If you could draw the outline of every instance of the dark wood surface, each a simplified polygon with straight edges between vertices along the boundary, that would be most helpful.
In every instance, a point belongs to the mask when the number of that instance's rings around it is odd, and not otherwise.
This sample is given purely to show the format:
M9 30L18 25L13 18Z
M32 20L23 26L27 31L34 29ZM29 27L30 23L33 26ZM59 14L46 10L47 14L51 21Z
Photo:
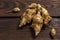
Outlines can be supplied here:
M26 26L21 29L20 27L18 30L18 26L20 18L19 18L22 13L24 12L28 5L34 2L39 3L42 5L44 5L47 10L48 10L50 14L53 18L53 19L48 27L52 26L53 27L56 29L57 33L57 34L54 40L60 40L60 0L0 0L0 40L52 40L49 34L49 33L51 29L46 27L45 29L41 31L39 35L35 38L34 39L33 34L32 30L31 30L29 25ZM22 10L18 13L9 13L7 12L14 8L16 7L17 6Z
M29 26L28 25L24 27L22 28L24 29L18 29L18 25L20 18L0 18L0 40L53 40L51 39L49 34L50 30L49 28L46 28L40 32L40 33L35 39L33 36L31 32L31 30ZM60 40L60 19L56 18L55 18L50 22L52 23L48 26L51 26L55 28L57 32L57 34L54 40Z
M28 5L35 2L36 3L40 3L41 5L45 5L44 6L49 12L51 16L60 16L60 0L0 0L0 17L17 17L18 15L18 18L21 14L22 13L24 12ZM22 10L18 13L9 13L7 12L11 10L15 7L16 7L17 6Z

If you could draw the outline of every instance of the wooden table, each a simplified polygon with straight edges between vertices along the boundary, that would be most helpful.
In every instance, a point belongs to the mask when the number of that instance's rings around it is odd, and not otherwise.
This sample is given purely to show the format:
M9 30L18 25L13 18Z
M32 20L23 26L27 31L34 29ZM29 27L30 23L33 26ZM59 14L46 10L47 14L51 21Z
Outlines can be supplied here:
M50 25L48 26L51 26L55 28L57 32L57 34L54 40L60 40L60 0L0 0L0 40L53 40L51 39L49 34L50 30L49 28L46 28L43 30L41 32L38 36L39 37L34 38L33 34L29 26L27 25L28 26L24 27L21 29L19 28L18 30L18 26L21 14L22 14L29 4L34 3L32 2L40 3L40 4L45 6L45 7L49 12L50 14L53 18L53 20L52 20ZM17 6L22 10L18 13L9 13L7 12L14 8L16 7Z

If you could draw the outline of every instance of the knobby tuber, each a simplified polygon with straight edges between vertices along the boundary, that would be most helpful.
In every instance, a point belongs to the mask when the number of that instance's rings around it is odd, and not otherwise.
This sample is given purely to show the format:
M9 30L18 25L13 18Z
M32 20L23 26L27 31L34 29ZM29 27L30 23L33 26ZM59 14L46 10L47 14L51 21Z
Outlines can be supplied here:
M28 7L25 11L21 16L21 18L20 22L19 27L23 27L22 26L27 24L25 23L30 23L32 19L32 23L31 27L33 28L35 32L35 36L37 36L40 32L43 26L43 24L47 25L52 18L49 14L47 10L39 4L33 3L32 4L28 6Z

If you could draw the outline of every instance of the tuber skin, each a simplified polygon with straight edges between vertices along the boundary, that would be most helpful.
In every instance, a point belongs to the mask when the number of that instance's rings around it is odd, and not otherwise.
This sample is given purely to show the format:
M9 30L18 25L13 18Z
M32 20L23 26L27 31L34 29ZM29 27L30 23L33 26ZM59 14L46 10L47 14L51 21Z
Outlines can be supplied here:
M42 12L42 16L44 20L44 23L46 26L49 22L50 21L52 20L52 17L51 17L46 9L42 7L42 11L40 12Z
M39 14L36 14L33 18L33 20L32 25L31 25L35 32L35 36L37 36L40 32L43 26L43 19L41 15L40 16L40 12L37 13Z
M16 13L20 12L21 9L18 7L16 7L8 11L10 13Z

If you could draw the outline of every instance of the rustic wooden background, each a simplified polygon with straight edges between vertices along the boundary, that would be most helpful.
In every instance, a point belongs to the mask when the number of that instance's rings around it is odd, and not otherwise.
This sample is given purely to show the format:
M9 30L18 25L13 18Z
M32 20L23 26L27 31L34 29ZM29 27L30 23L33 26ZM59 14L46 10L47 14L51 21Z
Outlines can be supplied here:
M0 0L0 40L52 40L49 34L50 30L49 28L46 28L43 30L41 32L38 36L39 37L34 38L33 36L33 32L32 34L30 27L27 25L26 27L22 27L24 28L22 29L19 28L18 30L19 19L20 21L20 16L24 11L27 7L28 5L34 2L39 3L42 5L44 5L47 10L48 10L50 14L53 18L49 26L51 26L55 28L57 32L57 34L54 40L60 40L60 0ZM22 10L18 13L8 13L8 11L9 11L15 7L17 6Z

